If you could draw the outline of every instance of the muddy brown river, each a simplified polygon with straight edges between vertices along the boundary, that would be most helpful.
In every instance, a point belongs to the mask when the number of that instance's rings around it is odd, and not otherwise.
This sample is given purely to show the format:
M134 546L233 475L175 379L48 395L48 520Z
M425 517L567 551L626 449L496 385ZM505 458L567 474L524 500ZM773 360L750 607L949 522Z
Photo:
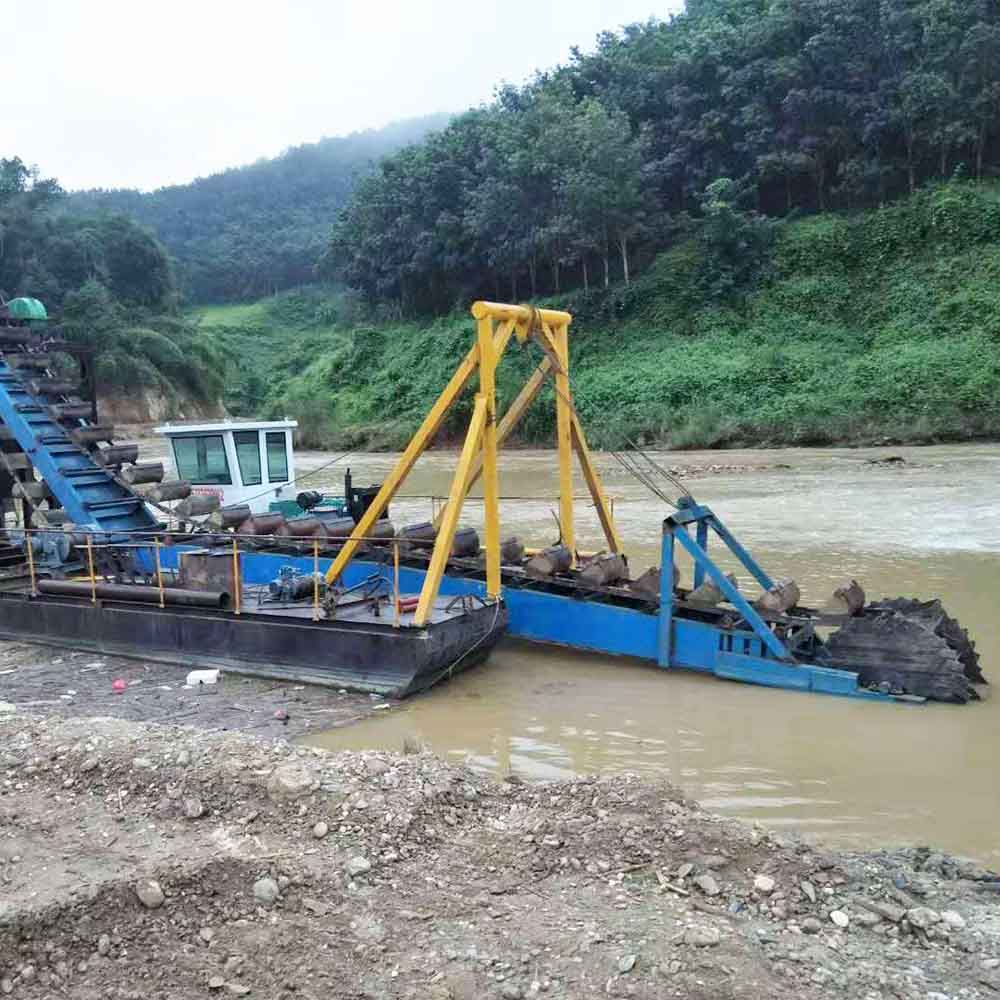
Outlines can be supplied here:
M790 828L844 845L924 843L1000 863L1000 698L964 707L886 705L742 685L617 659L507 641L484 665L371 720L317 738L328 748L400 748L406 736L416 737L438 753L482 770L537 780L585 772L664 774L710 809L777 828ZM718 513L774 576L792 575L802 586L804 603L822 604L836 585L854 576L870 596L941 596L978 642L986 675L1000 683L1000 445L909 449L744 451L656 455L662 465L745 467L687 478L689 489ZM507 452L502 462L502 494L503 529L535 545L555 541L556 457L547 451ZM658 561L658 527L666 508L608 457L598 458L635 573ZM446 495L456 455L440 451L422 459L392 511L397 524L427 519L432 507L427 495ZM356 455L304 483L339 489L348 463L357 482L378 481L389 471L394 455ZM602 539L594 511L582 499L578 505L578 547L598 547ZM331 456L300 454L299 473L316 468ZM868 460L892 454L907 459L901 467L873 466ZM462 523L480 524L481 504L470 501Z

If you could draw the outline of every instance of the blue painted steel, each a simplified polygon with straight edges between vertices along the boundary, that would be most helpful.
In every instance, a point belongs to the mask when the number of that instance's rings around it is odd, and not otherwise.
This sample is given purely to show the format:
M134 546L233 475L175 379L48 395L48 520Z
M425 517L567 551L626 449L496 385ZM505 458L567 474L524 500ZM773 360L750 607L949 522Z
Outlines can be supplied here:
M706 506L695 504L689 501L685 504L682 497L682 505L667 519L673 524L679 526L698 522L712 517L712 511Z
M719 536L765 591L772 589L773 581L763 569L749 553L728 530L716 515L710 514L709 523Z
M86 451L75 446L65 430L27 390L16 370L0 358L0 421L7 426L72 522L82 527L113 532L150 530L156 527L157 522L144 503L129 490L115 481L109 472L96 464Z
M731 653L720 653L714 673L722 678L781 688L857 697L878 701L891 701L890 696L857 688L857 674L805 664L787 664Z
M707 554L708 552L708 540L709 536L707 520L701 520L697 523L696 530L696 540L699 547ZM697 589L704 582L705 572L704 565L699 562L695 564L694 577L694 585Z
M508 633L524 639L655 661L657 657L657 616L635 610L556 594L543 594L533 590L505 587L504 597L509 613ZM276 578L281 567L290 564L306 574L313 573L313 557L244 552L241 557L243 582L248 586L265 585ZM392 567L356 558L347 566L341 579L345 586L353 586L376 572L391 580ZM485 582L446 575L442 580L440 593L445 597L472 593L485 598ZM425 575L423 570L402 566L400 570L400 591L416 595L421 590ZM163 569L177 569L183 547L162 547L161 564ZM137 550L137 560L144 572L153 573L155 564L152 551ZM318 570L325 574L333 559L320 557Z
M508 586L503 593L510 615L508 634L518 638L658 662L660 618L656 613ZM806 664L794 664L775 661L757 635L749 631L735 632L674 616L671 665L749 683L885 701L892 699L858 688L858 674ZM243 553L243 580L250 585L265 584L276 577L280 566L290 564L307 574L313 572L313 558L265 553ZM390 566L356 559L346 568L343 582L350 586L375 573L391 576ZM484 582L458 577L444 576L441 594L485 594ZM425 579L423 570L400 567L400 584L402 592L418 593ZM161 563L165 569L177 568L180 548L161 548ZM152 552L141 552L140 561L148 573L154 565ZM320 558L320 573L325 572L333 560Z
M720 589L726 598L743 616L760 639L778 660L792 660L791 656L784 644L778 639L759 615L701 548L683 530L676 533L677 538L697 564L703 565L707 574Z
M674 534L672 526L665 521L662 528L661 551L660 596L658 636L658 652L657 661L659 666L666 668L671 666L673 639L672 635L674 596Z

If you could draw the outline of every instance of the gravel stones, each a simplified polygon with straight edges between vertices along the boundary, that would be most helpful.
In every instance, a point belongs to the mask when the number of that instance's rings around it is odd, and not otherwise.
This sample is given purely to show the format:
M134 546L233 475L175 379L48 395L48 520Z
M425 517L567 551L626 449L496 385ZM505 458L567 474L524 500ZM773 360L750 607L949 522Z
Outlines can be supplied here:
M940 912L941 921L951 928L957 930L963 930L966 926L966 921L964 917L956 911L952 910L946 910Z
M850 918L843 910L832 910L829 916L832 923L840 929L847 929L850 923Z
M886 902L861 899L860 904L870 911L877 914L884 919L894 923L900 923L906 914L906 911L901 907Z
M156 909L162 906L165 900L165 896L161 887L158 881L154 879L141 879L135 885L135 893L142 905L149 909Z
M280 890L277 882L273 879L269 877L262 877L254 882L253 887L253 894L255 899L262 904L269 905L274 903L278 898L280 894Z
M205 811L204 805L200 799L196 797L188 797L183 800L183 812L185 817L192 820L200 818L204 815Z
M804 881L800 883L800 888L804 896L808 899L810 903L815 903L817 898L816 890L812 883L808 881Z
M618 963L618 969L620 973L625 974L631 972L635 966L638 958L637 954L632 953L622 956Z
M694 925L685 930L683 938L685 944L697 947L710 947L717 946L721 940L721 934L716 928L702 925Z
M820 920L814 917L806 917L801 923L801 930L806 934L814 935L821 932L823 926Z
M706 872L695 877L693 881L704 894L708 896L716 896L720 894L721 890L717 880L710 874Z
M920 906L911 909L907 911L906 916L911 926L919 929L926 930L940 921L941 917L937 912L927 907Z
M267 784L268 796L275 802L285 802L292 801L309 793L313 785L313 776L310 771L293 763L276 768L272 773Z
M98 954L102 956L106 956L110 950L111 942L109 935L103 934L98 938L97 949Z
M757 875L754 880L754 889L758 892L764 895L769 895L774 891L776 884L774 879L767 875Z
M372 867L371 862L366 858L362 856L354 856L348 860L345 866L348 875L353 878L370 871Z
M323 839L329 834L329 825L323 821L319 821L312 827L312 835L317 839Z

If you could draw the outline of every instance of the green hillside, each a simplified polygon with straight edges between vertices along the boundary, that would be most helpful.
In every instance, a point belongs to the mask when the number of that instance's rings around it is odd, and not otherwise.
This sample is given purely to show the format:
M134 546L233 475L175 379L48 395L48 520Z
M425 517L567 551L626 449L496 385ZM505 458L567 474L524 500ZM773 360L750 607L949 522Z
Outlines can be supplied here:
M124 213L153 231L173 257L181 292L193 302L248 300L313 280L315 265L327 245L331 224L346 203L356 183L382 157L425 138L430 132L447 126L450 114L432 114L374 129L296 146L278 156L195 180L188 184L167 186L148 193L127 189L79 191L68 195L67 207L76 214Z
M955 183L924 190L896 205L852 217L822 215L782 226L752 253L740 227L757 224L735 215L721 234L702 233L659 256L637 281L550 300L574 313L571 351L577 404L597 445L614 446L638 439L685 447L737 445L959 440L1000 434L1000 187ZM230 360L228 404L239 413L296 416L303 422L303 442L331 446L398 447L414 429L470 342L473 325L464 311L426 322L362 322L352 298L314 286L243 306L215 307L201 311L200 325ZM506 400L537 360L535 352L513 350L500 386ZM549 439L553 408L542 400L522 426L522 442ZM741 235L735 254L728 238ZM454 436L461 413L447 430ZM731 279L726 296L717 287Z

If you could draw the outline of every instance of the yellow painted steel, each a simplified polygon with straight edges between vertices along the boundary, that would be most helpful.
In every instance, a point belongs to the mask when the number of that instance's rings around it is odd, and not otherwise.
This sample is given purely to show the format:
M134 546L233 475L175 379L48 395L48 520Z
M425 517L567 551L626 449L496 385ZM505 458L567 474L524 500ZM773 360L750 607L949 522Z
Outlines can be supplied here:
M30 532L26 528L25 533L25 547L29 569L31 596L37 596L38 593L37 588L34 558L32 543Z
M471 308L471 313L477 320L488 317L497 320L513 320L518 323L530 323L536 315L541 322L563 326L568 326L572 320L571 314L562 311L546 309L535 309L527 306L496 303L485 301L476 301Z
M605 496L599 475L589 452L582 426L574 410L571 420L571 426L573 442L581 468L611 552L622 553L622 544L614 522L613 507L613 500L609 503Z
M414 617L414 625L421 626L426 623L433 609L447 561L452 549L454 537L464 498L464 485L483 433L487 414L487 398L481 393L476 396L473 413L450 491L446 513L440 530L437 535Z
M161 543L158 536L155 540L155 564L157 580L159 603L160 608L165 608L165 600L161 561Z
M530 377L497 425L496 442L498 451L535 400L545 380L552 368L551 361L546 356ZM480 451L473 463L465 489L466 497L483 471L484 453ZM438 530L445 510L443 506L433 517L434 528Z
M493 320L487 317L477 320L477 339L480 357L479 396L484 399L485 412L481 438L481 450L477 441L467 466L461 469L459 503L463 502L468 492L471 466L478 452L482 455L482 471L484 486L484 518L486 565L486 587L487 597L499 598L501 587L499 505L499 486L497 466L496 387L495 376L497 359L494 353Z
M560 523L561 539L572 555L572 565L576 565L573 493L572 444L572 418L568 358L568 328L566 324L553 327L543 321L543 331L554 345L559 365L555 374L556 393L557 438L560 488Z
M326 573L326 582L331 585L337 580L354 554L360 541L369 533L394 496L419 457L431 442L439 429L449 409L461 393L479 366L479 347L478 342L467 354L416 432L370 506ZM515 329L515 321L511 319L500 326L494 338L494 357L500 359Z
M400 596L399 561L399 545L398 541L394 541L393 546L394 580L393 591L394 613L394 627L400 628Z
M319 568L319 540L314 538L313 553L313 621L319 621L321 617L320 605Z
M582 425L576 412L570 393L561 391L557 382L557 401L564 403L570 412L571 421L571 440L578 457L593 502L598 514L610 551L617 553L622 551L621 542L614 522L613 507L606 498L599 475L590 455ZM568 368L564 367L558 342L550 329L543 329L538 341L550 365L558 373L562 372L568 386Z
M484 481L487 593L497 598L501 592L498 450L536 398L548 375L555 375L560 493L560 523L563 543L575 554L572 457L575 450L611 551L621 552L621 544L608 503L573 404L569 376L568 328L573 318L568 312L480 301L470 310L477 321L476 345L465 356L326 574L326 582L333 585L399 489L419 457L432 442L449 411L475 373L479 373L479 392L447 501L434 518L437 537L414 618L414 624L425 625L432 612L453 543L462 505L475 481L482 475ZM514 333L520 342L536 339L546 356L520 391L501 420L497 421L496 370Z
M93 552L92 534L88 533L86 543L88 562L89 577L91 585L91 596L93 605L97 605L96 584L96 579Z
M241 607L242 585L240 566L240 560L237 542L235 537L232 544L233 579L234 593L234 614L238 616L241 614Z

